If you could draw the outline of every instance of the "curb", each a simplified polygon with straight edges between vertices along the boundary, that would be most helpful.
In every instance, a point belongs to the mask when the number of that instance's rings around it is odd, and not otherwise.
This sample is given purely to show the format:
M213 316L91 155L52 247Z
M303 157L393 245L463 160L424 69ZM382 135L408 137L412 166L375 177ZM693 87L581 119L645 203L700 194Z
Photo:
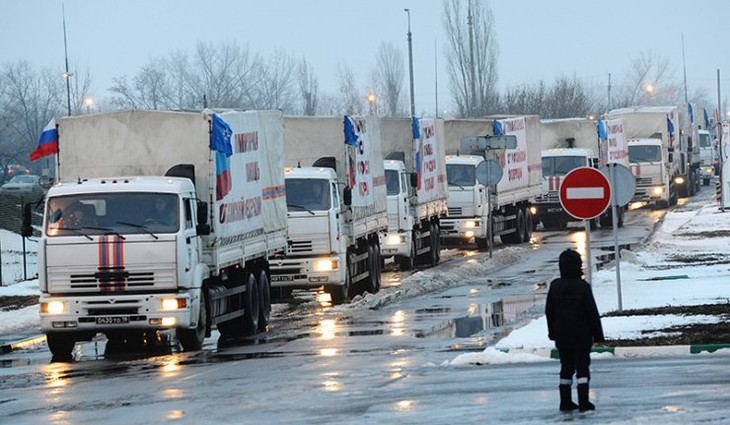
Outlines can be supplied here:
M730 343L725 344L707 344L685 345L653 346L637 346L615 347L595 346L591 348L591 353L600 354L606 353L618 358L657 357L680 356L693 354L710 353L714 353L721 350L728 350L722 353L730 355ZM506 348L496 348L500 351L507 353L526 353L557 360L560 358L558 350L554 348L514 349Z
M6 354L19 349L27 347L33 345L45 342L46 338L45 335L40 335L31 337L12 342L3 342L0 346L0 354Z

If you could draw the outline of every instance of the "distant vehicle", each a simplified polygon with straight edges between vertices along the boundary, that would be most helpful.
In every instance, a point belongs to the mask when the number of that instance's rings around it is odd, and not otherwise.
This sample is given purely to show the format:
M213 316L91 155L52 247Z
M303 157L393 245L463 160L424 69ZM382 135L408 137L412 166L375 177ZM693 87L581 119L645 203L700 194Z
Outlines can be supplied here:
M40 194L44 191L40 184L41 176L26 174L19 174L13 176L9 181L0 187L0 191L3 193L30 194Z
M26 167L20 164L9 164L7 167L6 173L8 177L13 177L11 176L26 174L30 174L30 170Z

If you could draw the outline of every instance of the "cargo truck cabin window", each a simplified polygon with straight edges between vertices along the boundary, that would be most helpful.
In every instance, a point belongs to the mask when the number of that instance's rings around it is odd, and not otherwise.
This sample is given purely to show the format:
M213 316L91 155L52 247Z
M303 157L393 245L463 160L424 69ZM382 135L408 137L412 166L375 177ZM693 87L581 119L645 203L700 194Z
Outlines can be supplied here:
M398 195L400 192L400 187L398 171L394 170L385 170L386 186L388 196Z
M447 176L447 181L449 185L462 186L474 186L476 181L476 167L468 164L447 164L446 168Z
M329 181L325 179L296 179L286 179L286 187L287 209L290 212L303 211L325 211L330 209L331 205L331 198Z
M564 176L571 171L582 166L586 166L586 161L585 157L579 156L556 156L552 157L544 157L542 161L542 173L543 177Z
M711 138L709 134L707 134L701 133L703 134L699 134L700 149L701 148L710 148L712 147Z
M628 149L629 157L629 162L633 163L644 162L661 162L662 159L660 146L656 145L641 145L633 146L629 145Z
M135 192L125 193L84 194L53 197L49 199L46 218L46 233L49 237L62 236L81 236L90 237L95 235L116 234L122 235L139 234L156 234L175 233L179 230L180 212L179 197L175 194Z

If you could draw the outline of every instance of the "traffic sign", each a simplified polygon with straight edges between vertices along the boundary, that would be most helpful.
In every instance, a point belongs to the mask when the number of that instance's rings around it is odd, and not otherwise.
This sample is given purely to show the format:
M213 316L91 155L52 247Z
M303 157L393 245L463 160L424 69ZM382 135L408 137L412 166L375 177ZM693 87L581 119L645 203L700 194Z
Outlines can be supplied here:
M563 180L560 187L559 200L564 210L572 216L576 218L585 220L594 218L603 213L608 206L611 199L611 187L609 181L599 170L589 167L579 167L569 172Z
M617 206L622 207L628 204L634 196L636 187L636 179L630 169L624 165L617 163L613 163L606 166L601 167L600 170L610 181L610 171L609 167L613 168L614 179L612 187Z

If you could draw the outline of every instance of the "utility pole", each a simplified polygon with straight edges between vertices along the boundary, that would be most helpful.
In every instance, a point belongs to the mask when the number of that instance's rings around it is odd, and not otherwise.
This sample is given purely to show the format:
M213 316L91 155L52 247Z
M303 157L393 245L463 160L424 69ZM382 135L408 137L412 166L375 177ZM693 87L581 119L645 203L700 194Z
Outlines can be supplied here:
M64 39L65 61L65 70L62 76L66 79L67 99L67 110L68 116L71 116L70 87L70 78L73 74L69 70L68 56L67 47L66 26L65 19L65 8L62 3L62 9L63 29Z
M414 84L413 67L412 44L412 38L410 18L410 11L407 7L403 10L407 13L408 21L408 30L407 35L409 58L409 64L410 86L410 105L411 117L415 116Z
M438 72L437 49L437 42L438 41L434 40L434 59L435 81L435 117L437 118L439 117L438 98Z
M472 1L468 0L468 8L467 23L469 35L470 64L470 72L471 76L470 87L471 94L469 115L472 117L476 117L476 88L475 84L476 74L474 58L473 24L472 9Z
M685 104L688 104L688 91L687 84L686 65L685 58L684 39L683 32L681 36L682 46L682 51L683 69L684 91Z
M607 112L611 110L611 73L608 73L608 85L607 90L608 94L607 103Z

